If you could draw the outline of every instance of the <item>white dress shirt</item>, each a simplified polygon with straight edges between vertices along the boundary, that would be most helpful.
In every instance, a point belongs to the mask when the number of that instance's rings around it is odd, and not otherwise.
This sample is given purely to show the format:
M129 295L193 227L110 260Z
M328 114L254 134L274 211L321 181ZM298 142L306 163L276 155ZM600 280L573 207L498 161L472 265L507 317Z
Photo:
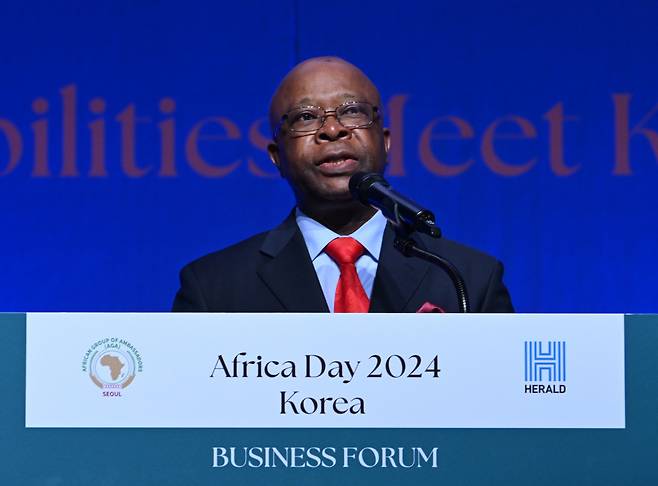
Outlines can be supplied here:
M366 250L362 256L357 260L355 265L358 275L366 294L370 300L377 268L386 223L386 219L379 210L365 223L358 229L350 235L339 235L303 213L298 207L296 213L296 221L301 231L328 306L330 311L334 313L334 303L336 289L340 275L339 266L323 251L327 244L336 238L343 236L348 236L357 240Z

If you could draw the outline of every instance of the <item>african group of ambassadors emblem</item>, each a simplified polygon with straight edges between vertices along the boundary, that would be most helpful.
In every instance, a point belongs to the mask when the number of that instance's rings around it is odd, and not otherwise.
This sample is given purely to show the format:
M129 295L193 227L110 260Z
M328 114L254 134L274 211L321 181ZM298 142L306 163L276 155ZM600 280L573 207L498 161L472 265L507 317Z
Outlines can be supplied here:
M102 390L102 397L121 397L121 391L127 387L134 381L136 374L142 372L143 366L141 355L137 349L127 340L120 338L113 337L99 340L92 344L86 352L82 361L82 371L89 374L91 381Z

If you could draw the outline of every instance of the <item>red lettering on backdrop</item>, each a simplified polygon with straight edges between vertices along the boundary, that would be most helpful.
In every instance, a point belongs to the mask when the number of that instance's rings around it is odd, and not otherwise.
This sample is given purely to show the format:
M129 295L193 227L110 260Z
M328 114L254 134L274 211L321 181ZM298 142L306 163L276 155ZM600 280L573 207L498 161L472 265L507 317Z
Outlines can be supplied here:
M199 151L199 141L212 141L235 140L241 137L240 131L236 124L227 118L223 117L208 117L195 124L189 133L186 143L186 153L188 162L193 169L202 176L212 178L218 178L226 176L237 168L242 160L239 159L225 166L216 166L208 164L203 158ZM200 133L203 127L215 125L224 129L223 133L208 135L201 135Z
M391 131L390 148L388 155L388 163L387 174L393 176L401 176L405 175L404 160L404 113L403 115L404 106L409 96L404 94L392 96L389 100L387 105L388 121L389 127Z
M91 158L91 165L89 173L89 177L107 177L107 173L105 161L105 119L102 117L89 123L88 126L90 132ZM93 113L99 115L104 114L106 107L106 103L104 99L100 98L94 98L89 103L89 110Z
M248 135L248 139L253 146L267 154L267 146L271 141L269 137L262 134L260 127L264 125L268 126L269 131L269 125L266 118L264 117L255 121L250 127ZM247 163L249 172L259 177L268 178L274 178L279 176L279 173L272 163L267 164L273 169L268 171L261 168L259 164L249 156Z
M19 162L22 155L22 151L23 147L21 135L15 125L6 119L0 119L0 132L3 132L6 138L9 150L8 164L3 171L0 171L0 176L8 175L13 171Z
M454 116L445 116L433 119L420 134L418 147L421 163L432 173L439 176L455 176L465 172L475 163L474 157L464 161L442 161L434 151L433 142L441 140L465 141L475 138L474 130L467 120ZM630 104L632 96L628 93L614 93L613 98L614 107L615 151L614 175L633 175L630 148L633 137L645 139L649 144L654 156L658 161L658 129L648 126L656 116L658 104L654 106L632 127L630 120ZM481 153L485 164L495 173L507 177L520 175L529 171L537 161L537 156L522 163L512 163L503 159L496 150L496 142L504 140L530 140L538 138L536 128L529 120L516 115L509 115L493 121L484 131L481 142ZM241 163L240 159L225 165L211 164L201 156L200 144L204 141L236 140L241 138L240 128L229 119L221 117L207 117L196 123L188 133L185 146L187 161L193 170L205 177L223 177L234 171ZM58 174L63 177L78 177L77 140L78 133L77 84L70 84L58 90L61 100L61 163ZM549 151L548 155L551 171L559 177L570 176L582 169L583 165L565 160L565 125L580 118L565 114L564 102L559 102L542 115L548 125ZM37 116L30 126L34 144L34 162L31 177L52 177L50 164L51 126L48 116L51 104L45 98L35 98L32 103L32 111ZM391 147L388 157L387 173L393 176L405 176L404 144L405 128L404 113L409 94L398 94L390 97L386 105L386 123L391 130ZM115 117L120 124L121 142L121 164L124 174L130 177L142 177L151 172L153 166L139 167L136 160L136 124L149 122L149 118L137 118L135 104L130 104ZM100 97L89 101L89 113L99 116L88 122L90 149L90 162L88 175L92 177L107 177L106 155L106 101ZM157 125L160 137L161 155L158 175L164 177L177 177L175 101L170 98L162 98L159 104L160 113L166 115ZM0 119L0 136L6 137L8 148L8 160L0 171L0 176L11 174L20 162L23 152L22 135L15 124L6 119ZM251 146L264 154L270 141L266 118L260 118L249 125L248 140ZM277 178L279 173L252 153L246 160L249 173L262 178ZM215 127L216 133L207 133L211 127Z
M630 156L630 140L633 135L644 135L649 142L653 151L654 157L658 159L658 133L643 126L655 115L658 110L658 103L631 129L629 129L629 117L631 95L626 93L612 95L615 108L615 166L613 172L614 175L632 175Z
M51 174L48 161L48 141L49 137L48 122L48 118L43 118L35 121L31 124L34 140L34 164L32 172L32 177L49 177ZM47 100L43 98L36 98L32 104L32 109L35 114L42 115L46 114L49 109L49 104Z
M160 170L158 175L162 177L175 177L177 174L175 163L175 122L173 116L158 123L158 127L160 132L161 144L161 163ZM176 105L175 101L170 98L163 98L160 102L159 107L162 114L171 114L175 111Z
M578 118L574 116L568 116L564 114L563 102L558 103L543 116L548 121L549 127L549 156L550 166L554 174L561 176L570 176L580 169L580 164L572 166L567 166L564 157L564 122L577 120Z
M77 89L76 85L68 85L60 90L62 102L62 118L63 142L62 149L63 163L60 175L67 177L75 177L79 175L76 162L76 157L77 153L76 148L77 129L76 125L77 117Z
M149 120L146 118L140 118L136 116L135 104L130 104L121 112L117 115L116 120L120 122L121 126L121 136L122 142L121 146L122 160L122 166L124 173L130 177L138 178L144 176L150 171L151 167L139 168L136 161L136 126L139 122L144 123Z
M447 164L443 162L433 154L431 143L434 140L466 140L474 138L474 130L468 122L455 116L447 116L433 119L426 127L421 134L419 142L419 153L421 161L429 171L436 175L447 177L456 176L467 170L474 162L472 158L460 164ZM457 128L457 134L453 131L449 132L435 132L434 129L440 123L444 124L449 123Z
M499 157L494 148L494 144L495 140L523 140L534 139L537 135L536 130L530 121L524 118L513 115L509 115L494 121L484 132L482 142L482 152L483 160L494 173L505 176L518 176L528 171L535 164L537 159L533 158L521 165L512 165L507 163ZM500 133L497 129L503 125L509 125L514 124L522 130L520 132L506 132Z

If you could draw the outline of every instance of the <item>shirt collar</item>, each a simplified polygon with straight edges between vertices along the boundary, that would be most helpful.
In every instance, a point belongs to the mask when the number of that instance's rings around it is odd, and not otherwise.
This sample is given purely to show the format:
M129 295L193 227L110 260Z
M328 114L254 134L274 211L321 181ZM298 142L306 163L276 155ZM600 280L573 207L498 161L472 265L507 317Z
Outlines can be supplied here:
M322 253L327 244L336 238L343 236L349 236L359 241L374 260L378 262L381 249L383 235L386 225L386 219L379 210L366 222L359 228L350 235L339 235L303 213L299 208L296 208L296 221L301 231L307 246L311 259L314 260Z

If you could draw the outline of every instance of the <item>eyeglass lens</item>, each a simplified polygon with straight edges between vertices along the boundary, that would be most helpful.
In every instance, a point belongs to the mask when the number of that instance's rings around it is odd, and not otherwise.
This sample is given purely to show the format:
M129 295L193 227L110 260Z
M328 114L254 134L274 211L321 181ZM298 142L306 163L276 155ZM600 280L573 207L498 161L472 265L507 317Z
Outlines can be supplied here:
M335 113L338 120L345 128L355 128L370 124L373 120L374 111L372 106L367 103L350 103L336 108ZM323 124L326 111L319 108L313 107L304 107L289 113L287 121L290 128L295 131L309 131L318 130Z

